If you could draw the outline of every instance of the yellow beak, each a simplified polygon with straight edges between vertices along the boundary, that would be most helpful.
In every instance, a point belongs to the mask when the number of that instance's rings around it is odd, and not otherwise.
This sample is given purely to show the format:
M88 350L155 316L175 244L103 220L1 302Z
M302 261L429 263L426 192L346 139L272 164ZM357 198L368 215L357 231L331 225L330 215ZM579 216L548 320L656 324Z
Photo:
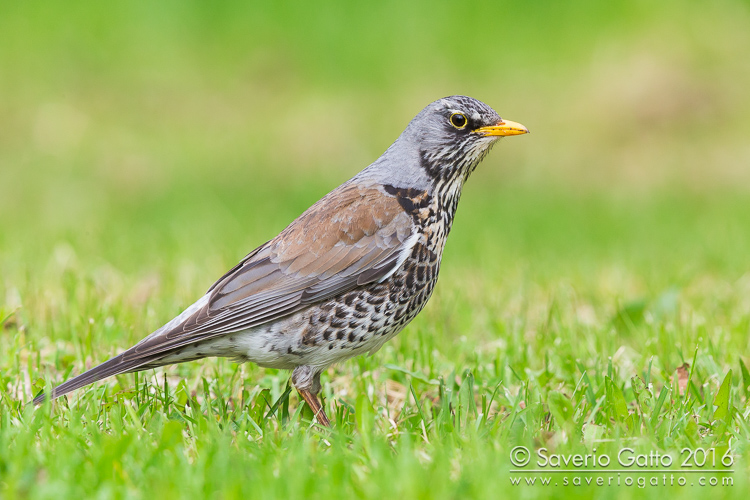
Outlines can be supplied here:
M502 120L495 125L483 127L477 129L472 132L477 133L487 136L505 136L520 135L529 133L529 130L522 124L506 120Z

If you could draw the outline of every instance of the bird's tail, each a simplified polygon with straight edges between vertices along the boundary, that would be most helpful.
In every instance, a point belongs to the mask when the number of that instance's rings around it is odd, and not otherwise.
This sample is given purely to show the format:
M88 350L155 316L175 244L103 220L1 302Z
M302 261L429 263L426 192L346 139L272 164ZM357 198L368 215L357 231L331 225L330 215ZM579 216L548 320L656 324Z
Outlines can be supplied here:
M50 393L40 392L33 400L33 404L39 405L48 399L56 399L75 390L98 381L115 375L146 370L173 363L180 363L204 357L196 352L196 356L171 356L171 354L180 351L180 347L190 342L178 343L172 346L167 346L148 353L138 352L137 348L142 351L144 342L155 340L157 346L159 339L166 339L167 334L180 325L196 311L205 305L208 300L207 294L171 321L157 330L137 344L105 362L57 386Z
M131 351L128 350L89 370L57 386L50 393L40 392L33 400L33 404L37 405L41 404L48 398L52 400L58 398L75 390L108 377L125 373L143 370L153 366L153 358L139 357L125 361L125 356Z

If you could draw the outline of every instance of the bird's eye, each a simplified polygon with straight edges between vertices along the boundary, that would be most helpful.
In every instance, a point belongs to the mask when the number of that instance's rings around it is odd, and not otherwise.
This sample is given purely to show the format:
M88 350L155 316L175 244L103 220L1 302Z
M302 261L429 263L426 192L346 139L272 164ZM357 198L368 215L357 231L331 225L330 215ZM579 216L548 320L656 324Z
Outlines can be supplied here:
M455 128L459 129L463 129L467 124L467 119L464 114L459 112L454 112L450 117L449 121Z

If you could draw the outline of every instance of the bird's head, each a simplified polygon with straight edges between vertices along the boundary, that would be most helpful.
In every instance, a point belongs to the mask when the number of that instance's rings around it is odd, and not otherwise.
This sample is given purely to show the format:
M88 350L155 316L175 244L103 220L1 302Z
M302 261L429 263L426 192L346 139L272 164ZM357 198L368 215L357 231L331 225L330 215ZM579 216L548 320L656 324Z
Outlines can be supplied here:
M501 137L528 133L528 129L520 124L502 119L491 107L480 101L466 96L451 96L432 102L413 118L405 130L384 154L359 174L356 178L395 186L419 189L431 192L439 185L454 185L459 188L490 149Z
M473 98L464 96L450 96L433 102L423 109L412 121L403 134L403 138L418 146L421 159L420 164L432 178L450 178L461 176L465 179L474 169L495 143L502 137L529 133L528 129L521 124L502 119L495 110L486 104Z

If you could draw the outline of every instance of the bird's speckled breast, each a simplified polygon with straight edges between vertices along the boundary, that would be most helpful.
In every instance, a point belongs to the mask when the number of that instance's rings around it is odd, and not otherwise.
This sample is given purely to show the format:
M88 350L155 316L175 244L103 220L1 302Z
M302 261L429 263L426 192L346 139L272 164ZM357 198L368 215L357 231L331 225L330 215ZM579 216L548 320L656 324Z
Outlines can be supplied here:
M417 243L400 268L384 282L348 292L342 296L322 304L310 314L309 323L300 337L298 345L288 347L289 354L297 354L302 358L307 358L306 353L321 347L327 351L314 365L325 365L366 352L374 352L404 328L422 309L432 295L438 276L443 249L450 229L457 200L447 200L445 196L435 197L421 191L384 186L386 192L396 197L406 212L412 216L420 236Z
M338 354L331 352L333 358L348 357L365 352L374 352L406 326L422 309L432 294L437 279L440 262L439 256L423 245L418 243L399 269L383 283L377 283L362 289L350 291L338 299L332 300L320 306L319 310L311 314L309 327L305 329L300 340L302 351L307 346L321 345L330 351L348 351Z

